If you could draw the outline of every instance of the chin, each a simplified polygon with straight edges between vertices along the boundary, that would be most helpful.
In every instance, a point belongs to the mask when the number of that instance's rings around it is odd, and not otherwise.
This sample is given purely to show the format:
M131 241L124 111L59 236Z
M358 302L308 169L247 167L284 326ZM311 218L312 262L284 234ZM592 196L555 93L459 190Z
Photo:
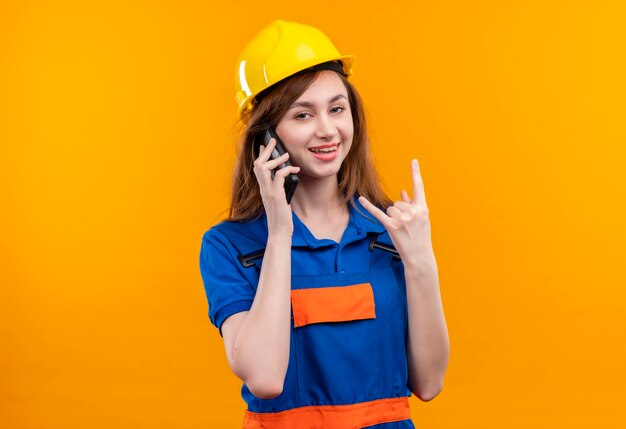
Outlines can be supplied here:
M327 166L302 169L298 176L305 176L312 179L323 179L329 177L336 176L340 170L341 164L336 165L327 165Z

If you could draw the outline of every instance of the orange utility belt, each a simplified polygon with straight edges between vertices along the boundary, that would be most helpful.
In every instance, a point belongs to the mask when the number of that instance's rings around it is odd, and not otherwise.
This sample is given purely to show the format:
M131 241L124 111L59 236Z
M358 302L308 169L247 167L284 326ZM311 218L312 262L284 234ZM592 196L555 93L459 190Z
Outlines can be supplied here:
M336 405L306 406L275 413L258 413L247 411L245 413L243 429L295 429L314 428L337 429L350 429L361 428L373 425L411 419L408 397L401 397L376 400L372 401L346 405Z

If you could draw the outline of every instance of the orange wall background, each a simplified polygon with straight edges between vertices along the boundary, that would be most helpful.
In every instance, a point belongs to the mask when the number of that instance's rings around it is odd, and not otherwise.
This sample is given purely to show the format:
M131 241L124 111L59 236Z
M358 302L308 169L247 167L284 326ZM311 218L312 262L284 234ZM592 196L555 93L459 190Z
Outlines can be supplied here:
M228 206L230 173L235 156L234 66L241 48L261 28L275 18L304 22L324 30L342 52L357 54L354 80L368 107L375 154L387 190L397 199L402 188L410 186L410 158L419 158L428 202L451 345L451 359L443 392L428 404L411 397L412 413L418 428L625 428L626 296L625 81L626 7L622 1L389 1L382 3L319 1L311 2L91 1L22 1L0 3L0 194L2 223L0 297L0 428L239 428L245 406L239 395L240 383L227 367L220 336L210 323L197 259L202 235Z

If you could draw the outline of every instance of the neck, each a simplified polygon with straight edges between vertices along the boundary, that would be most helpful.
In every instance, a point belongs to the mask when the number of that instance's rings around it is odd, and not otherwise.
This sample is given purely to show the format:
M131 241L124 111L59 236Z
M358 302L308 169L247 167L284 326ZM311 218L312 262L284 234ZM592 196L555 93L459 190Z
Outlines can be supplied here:
M291 202L291 207L300 219L331 219L341 215L346 211L346 205L344 197L339 189L336 175L321 179L308 179L305 177L301 177L297 188Z

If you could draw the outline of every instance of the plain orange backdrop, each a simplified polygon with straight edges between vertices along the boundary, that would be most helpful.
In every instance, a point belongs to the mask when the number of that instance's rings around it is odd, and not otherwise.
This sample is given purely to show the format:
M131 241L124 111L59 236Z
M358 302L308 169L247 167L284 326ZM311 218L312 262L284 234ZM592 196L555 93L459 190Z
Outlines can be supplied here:
M236 149L234 70L239 51L259 29L278 18L314 25L327 33L342 52L358 55L353 79L368 107L374 155L386 189L395 200L403 188L410 188L410 158L419 158L430 212L442 294L451 342L451 358L443 392L430 403L410 398L417 428L626 428L625 414L626 212L626 85L626 7L622 1L364 1L260 2L234 0L229 2L175 1L29 1L0 3L0 193L2 222L0 296L0 427L10 429L63 428L240 428L245 405L239 395L240 383L227 366L220 336L210 323L198 263L201 236L228 206L230 176Z

